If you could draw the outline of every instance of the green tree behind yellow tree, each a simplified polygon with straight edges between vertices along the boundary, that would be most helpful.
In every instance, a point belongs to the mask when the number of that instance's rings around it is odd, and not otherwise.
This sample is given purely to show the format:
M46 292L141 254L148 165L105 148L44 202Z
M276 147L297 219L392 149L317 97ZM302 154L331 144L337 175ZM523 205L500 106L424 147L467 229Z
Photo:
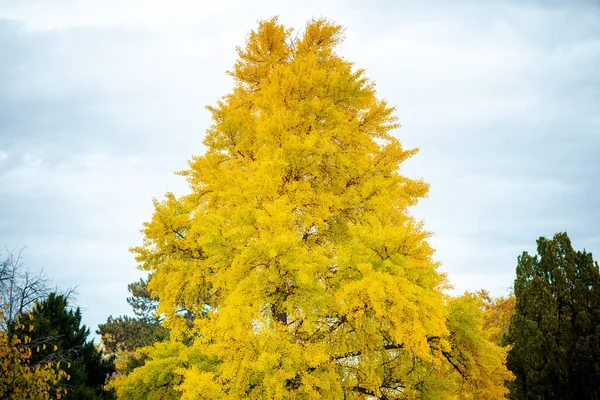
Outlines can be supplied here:
M49 359L34 364L31 362L32 356L36 355L41 351L46 351L47 344L32 343L30 335L19 335L12 333L15 329L23 332L34 333L33 314L29 311L16 317L13 321L8 319L9 314L4 311L9 307L5 306L0 307L0 320L2 324L0 330L0 399L23 400L40 400L59 399L65 396L67 392L64 387L60 384L62 380L67 380L71 377L60 367L60 363ZM56 352L56 346L52 349L48 348L48 352ZM32 311L37 311L37 305Z
M170 330L170 340L142 350L148 357L145 365L111 383L121 398L248 399L366 398L391 399L504 398L504 381L512 377L504 366L505 350L493 344L483 326L483 301L471 294L452 299L443 294L448 282L432 257L428 231L408 212L428 191L427 183L402 176L398 167L417 151L403 148L391 132L399 126L392 107L377 97L374 84L333 50L342 39L342 28L326 20L310 20L299 39L275 19L264 21L250 35L231 73L235 81L235 89L210 108L214 121L204 140L208 152L191 160L189 169L181 173L187 178L192 192L179 198L168 193L163 201L156 201L153 219L144 225L144 245L134 249L142 269L152 272L149 289L160 299L158 313L166 315L165 324Z
M510 398L515 400L538 399L555 399L568 400L583 399L600 400L600 270L591 253L574 249L566 232L562 232L549 239L541 236L537 241L537 254L531 255L525 252L518 259L515 284L516 308L505 342L513 346L507 357L507 365L517 378L511 384Z

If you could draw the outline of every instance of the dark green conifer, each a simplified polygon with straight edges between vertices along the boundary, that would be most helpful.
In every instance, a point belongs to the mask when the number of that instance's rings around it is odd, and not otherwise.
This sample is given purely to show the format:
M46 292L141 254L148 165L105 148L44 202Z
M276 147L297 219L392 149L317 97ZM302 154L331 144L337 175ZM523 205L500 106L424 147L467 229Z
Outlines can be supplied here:
M69 380L64 380L60 384L67 389L66 399L82 400L113 399L115 394L103 390L108 378L115 370L112 360L104 357L93 341L87 341L90 331L86 326L81 324L82 317L80 308L73 309L69 306L67 296L51 293L47 298L37 304L31 312L32 316L31 323L34 327L34 331L16 332L28 335L32 340L31 344L39 350L33 352L31 359L31 364L37 364L49 361L60 361L62 367L69 376Z
M537 255L532 256L525 252L518 258L517 273L514 288L516 299L516 309L505 342L514 346L508 354L507 365L517 378L510 385L512 399L553 399L568 400L573 399L600 400L600 276L598 264L594 262L591 253L574 250L566 233L557 233L551 241L542 237L537 242Z

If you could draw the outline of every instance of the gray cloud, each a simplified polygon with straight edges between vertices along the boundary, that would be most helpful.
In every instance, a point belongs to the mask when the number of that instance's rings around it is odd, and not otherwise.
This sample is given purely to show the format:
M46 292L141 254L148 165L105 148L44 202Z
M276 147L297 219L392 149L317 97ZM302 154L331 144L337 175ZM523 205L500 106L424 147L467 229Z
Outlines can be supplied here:
M10 248L27 246L26 260L32 269L44 268L59 286L79 286L81 305L88 310L86 317L90 325L95 326L110 314L126 312L126 284L140 276L127 249L139 242L138 228L151 213L151 196L160 196L168 189L182 189L184 185L173 178L172 172L185 167L185 161L191 154L185 143L192 141L200 142L198 133L207 123L205 115L195 112L197 99L174 90L162 79L177 72L169 69L143 72L154 52L165 47L149 33L119 28L80 28L35 32L26 31L20 23L2 21L0 31L2 52L7 62L3 63L0 99L0 148L2 155L0 162L0 206L2 210L0 242Z

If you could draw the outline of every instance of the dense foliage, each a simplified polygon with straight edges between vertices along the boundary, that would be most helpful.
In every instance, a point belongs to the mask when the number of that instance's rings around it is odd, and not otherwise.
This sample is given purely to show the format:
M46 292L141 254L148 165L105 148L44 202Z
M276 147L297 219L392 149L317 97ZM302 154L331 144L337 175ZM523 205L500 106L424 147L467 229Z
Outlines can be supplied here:
M486 290L479 290L476 294L483 301L484 319L482 328L490 334L490 340L499 345L502 345L505 341L505 335L508 333L511 321L515 311L515 305L516 299L513 293L505 297L492 298Z
M85 325L81 325L81 312L79 308L74 310L69 307L68 300L65 296L52 293L47 298L42 300L29 314L29 324L16 329L15 333L24 340L28 335L30 342L36 346L37 351L32 354L29 361L34 366L50 360L60 363L60 368L69 378L60 381L60 386L65 389L66 394L64 398L73 400L100 399L113 398L112 394L103 390L108 377L114 372L114 365L110 359L105 359L92 341L88 341L89 331ZM29 325L34 329L30 333Z
M3 327L10 326L10 330L0 328L0 399L27 400L33 400L60 399L67 391L59 384L62 380L70 378L62 368L59 363L50 358L33 362L32 358L39 355L40 350L45 352L47 345L33 342L30 335L34 335L33 315L29 312L12 319L5 312L7 305L0 307L0 318ZM57 349L50 347L47 352L53 355ZM19 335L12 333L16 330L28 333Z
M393 108L377 97L374 86L363 72L334 53L342 38L342 28L325 20L310 20L300 38L274 20L260 22L257 30L251 33L231 73L236 82L233 92L210 108L214 122L205 139L206 153L193 159L185 175L192 193L179 197L168 193L163 201L156 201L153 219L144 226L144 245L134 249L142 268L152 273L148 288L159 301L158 310L170 332L170 341L144 349L150 362L112 383L123 398L158 397L157 389L170 397L190 399L341 398L502 398L506 391L503 382L511 377L504 365L505 349L495 345L484 328L483 302L473 294L450 300L443 293L447 279L440 273L427 240L429 234L408 210L429 191L426 183L400 175L399 165L417 151L404 149L391 132L398 127Z
M525 252L519 257L515 282L516 308L506 342L514 346L508 355L508 367L517 377L511 385L510 398L519 399L600 399L600 274L598 264L593 261L592 254L574 250L566 233L558 233L552 239L540 238L537 242L537 255L532 256Z

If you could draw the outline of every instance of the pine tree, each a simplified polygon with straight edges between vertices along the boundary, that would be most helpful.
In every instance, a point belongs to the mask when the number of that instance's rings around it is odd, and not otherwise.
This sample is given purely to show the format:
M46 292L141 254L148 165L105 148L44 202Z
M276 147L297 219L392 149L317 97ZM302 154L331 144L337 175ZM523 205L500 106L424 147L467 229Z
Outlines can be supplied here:
M593 261L592 254L574 250L566 233L559 233L551 240L542 237L537 242L538 255L532 256L525 252L519 257L515 284L516 308L506 342L514 347L508 354L507 365L517 378L511 385L511 399L600 399L600 276L598 264Z
M128 290L132 295L126 299L132 308L135 317L121 316L114 318L110 315L105 323L99 325L96 333L100 335L104 354L115 359L115 364L118 373L128 373L133 369L144 364L146 356L136 351L153 343L167 340L169 336L168 330L160 324L161 318L155 315L158 301L152 297L147 287L147 279L141 279L128 285Z
M17 335L28 335L32 344L36 346L37 351L32 354L30 362L33 366L49 360L59 363L61 368L69 375L68 380L63 379L60 385L66 389L66 399L84 400L89 399L108 399L113 397L112 393L103 390L108 377L115 371L112 360L104 358L93 342L87 340L90 333L86 326L81 324L82 315L79 308L71 309L66 296L52 293L47 298L39 302L34 309L30 312L33 331L17 330Z
M147 279L142 279L128 285L128 290L132 295L126 299L132 309L135 317L121 316L114 318L110 315L104 324L100 324L96 332L100 335L105 354L109 356L115 356L119 353L127 352L131 352L138 348L145 347L157 341L162 341L168 339L168 330L161 325L161 318L155 315L158 303L156 299L152 298L147 286Z
M70 377L61 369L59 363L49 358L41 362L33 364L31 359L34 354L39 353L39 346L33 343L30 336L35 328L31 323L33 317L30 310L11 319L11 314L4 314L9 307L3 304L0 308L0 355L0 399L23 400L39 400L60 399L66 392L65 388L60 386L61 381ZM15 330L20 331L21 335L13 334Z
M248 38L245 48L238 48L239 59L230 73L235 79L234 91L210 108L214 121L205 138L206 154L193 158L185 175L192 193L179 197L169 193L163 201L155 201L155 213L144 229L144 245L133 249L142 268L153 273L148 288L160 300L158 312L165 315L172 342L146 349L152 362L114 384L125 398L134 398L149 376L158 376L158 368L172 372L170 396L189 398L329 398L415 398L427 393L428 398L470 398L478 380L470 373L477 363L463 365L464 353L490 350L479 337L471 342L469 334L482 331L478 308L468 305L451 314L458 317L452 338L443 291L447 280L439 270L422 224L411 216L409 209L428 193L427 183L400 175L399 165L417 151L404 149L391 132L398 127L393 108L376 96L374 84L365 77L365 73L337 55L333 49L342 39L342 28L325 20L310 21L299 39L275 19L261 22ZM487 398L502 398L505 372L502 350L477 359L487 365L477 370L484 378ZM453 352L452 343L465 345ZM191 346L180 346L182 339Z

